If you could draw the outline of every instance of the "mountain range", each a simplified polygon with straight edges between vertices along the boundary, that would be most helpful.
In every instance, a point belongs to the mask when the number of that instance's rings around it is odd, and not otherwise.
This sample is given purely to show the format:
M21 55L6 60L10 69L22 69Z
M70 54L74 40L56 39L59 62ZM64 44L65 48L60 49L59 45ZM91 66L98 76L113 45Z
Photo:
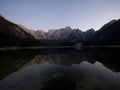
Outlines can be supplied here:
M64 28L49 30L48 32L42 31L44 30L40 30L34 31L36 30L29 29L22 25L13 23L9 21L2 16L0 16L0 47L17 46L23 47L28 46L33 46L50 45L75 45L77 43L81 43L85 45L120 45L120 20L113 20L104 25L97 31L96 31L92 28L86 31L83 31L79 29L72 29L72 28L68 26Z

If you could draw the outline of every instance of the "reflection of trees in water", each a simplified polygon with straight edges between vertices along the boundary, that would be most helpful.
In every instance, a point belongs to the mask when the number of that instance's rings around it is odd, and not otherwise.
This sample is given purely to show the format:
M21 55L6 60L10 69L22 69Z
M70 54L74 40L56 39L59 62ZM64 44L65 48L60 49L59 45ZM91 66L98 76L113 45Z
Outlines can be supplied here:
M98 50L79 50L81 51L77 50L60 50L56 51L58 50L52 51L53 50L48 51L48 49L46 53L44 50L44 53L40 53L42 54L36 56L34 59L35 59L37 63L41 63L48 62L51 64L58 64L62 65L71 66L73 64L79 64L83 61L88 61L88 62L93 64L97 61L101 62L103 64L107 67L115 71L120 71L120 66L119 61L120 63L119 59L120 61L120 53L118 51L120 50L113 49L109 49L105 50L101 49L96 49Z
M113 49L101 50L100 52L99 50L95 52L97 53L95 54L98 59L97 60L103 64L103 65L112 70L116 72L120 72L120 52L119 48L115 48Z
M117 49L109 49L105 50L101 49L88 49L84 50L66 49L59 49L61 50L54 49L36 50L22 50L10 51L6 51L0 52L0 70L1 70L0 74L0 78L1 78L14 71L18 70L21 66L25 64L25 68L26 67L35 63L39 63L50 62L48 63L52 64L71 66L73 64L79 64L83 61L87 61L93 64L97 61L101 62L104 65L108 68L114 71L119 72L120 70L120 51L117 47Z
M67 54L61 53L63 54L59 54L55 53L57 54L51 54L43 55L39 55L34 58L35 61L36 59L36 62L41 64L45 62L49 62L51 64L58 64L62 65L71 66L73 64L79 64L83 61L87 61L93 63L94 63L93 59L90 60L90 58L88 59L89 58L84 56L86 55L77 53L73 54Z
M115 88L119 87L120 80L119 75L119 73L116 73L106 68L100 63L99 62L101 62L106 66L109 68L113 69L112 70L116 69L118 72L120 68L120 65L117 69L116 67L120 64L118 62L120 53L115 50L68 50L58 50L54 51L50 50L44 50L37 53L34 50L34 52L30 54L29 52L22 52L18 54L7 55L10 57L15 59L15 57L21 61L28 60L28 62L22 67L29 67L27 68L22 70L14 73L11 75L7 77L6 76L5 83L3 80L3 82L5 86L3 87L10 89L7 87L10 85L12 79L11 90L15 87L16 89L14 90L21 90L21 88L19 88L24 86L25 90L29 88L29 90L49 90L91 90L120 90ZM95 65L93 65L89 63L93 63ZM6 79L8 84L8 86L6 83ZM95 61L100 61L98 62L96 62L95 64ZM111 83L112 79L114 81ZM80 64L81 65L76 65L76 64ZM2 84L1 87L2 88L3 88ZM15 78L16 76L17 78L17 79ZM19 61L18 64L20 63ZM70 67L65 67L68 66Z
M11 73L17 70L23 65L34 58L38 52L35 52L31 50L17 50L13 51L0 51L0 79L1 79L10 73Z

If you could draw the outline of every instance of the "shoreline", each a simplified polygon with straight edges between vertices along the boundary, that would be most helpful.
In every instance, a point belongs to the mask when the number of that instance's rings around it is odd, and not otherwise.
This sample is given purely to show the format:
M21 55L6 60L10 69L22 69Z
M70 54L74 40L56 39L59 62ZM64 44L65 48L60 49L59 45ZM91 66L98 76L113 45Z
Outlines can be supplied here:
M106 45L102 46L98 45L91 46L93 45L89 46L83 46L79 47L71 46L47 46L33 47L0 47L0 51L14 50L20 50L29 49L27 50L32 49L56 49L69 48L120 48L120 46L116 45Z
M54 49L59 48L57 49L62 48L76 48L73 46L43 46L39 47L0 47L0 51L15 50L20 50L29 49L27 50L32 49Z

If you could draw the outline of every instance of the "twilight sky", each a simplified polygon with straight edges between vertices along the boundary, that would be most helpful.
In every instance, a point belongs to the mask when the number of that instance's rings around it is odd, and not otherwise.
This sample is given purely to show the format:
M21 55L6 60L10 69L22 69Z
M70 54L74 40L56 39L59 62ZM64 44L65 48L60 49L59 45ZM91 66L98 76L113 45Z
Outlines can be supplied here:
M70 26L73 28L79 28L82 30L87 30L91 28L98 29L106 23L113 19L119 19L120 17L120 0L0 0L0 14L6 18L7 19L15 23L21 24L29 28L37 30L43 30L48 31L49 29L53 29L62 28L66 26Z

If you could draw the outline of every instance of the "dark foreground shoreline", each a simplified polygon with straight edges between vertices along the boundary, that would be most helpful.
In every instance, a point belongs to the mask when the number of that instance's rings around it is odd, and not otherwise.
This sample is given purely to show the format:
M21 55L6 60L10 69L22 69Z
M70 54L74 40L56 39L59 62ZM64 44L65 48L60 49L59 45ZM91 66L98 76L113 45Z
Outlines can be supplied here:
M92 45L94 46L90 45L92 46L83 46L79 47L73 46L47 46L33 47L0 47L0 51L14 50L20 50L24 49L22 50L27 49L56 49L69 48L74 48L78 49L87 48L120 48L120 46L118 45L103 45L105 46L101 45L103 46L97 45Z
M4 51L9 50L15 50L28 49L48 49L61 48L76 48L73 46L42 46L40 47L0 47L0 51L2 51L6 50Z

